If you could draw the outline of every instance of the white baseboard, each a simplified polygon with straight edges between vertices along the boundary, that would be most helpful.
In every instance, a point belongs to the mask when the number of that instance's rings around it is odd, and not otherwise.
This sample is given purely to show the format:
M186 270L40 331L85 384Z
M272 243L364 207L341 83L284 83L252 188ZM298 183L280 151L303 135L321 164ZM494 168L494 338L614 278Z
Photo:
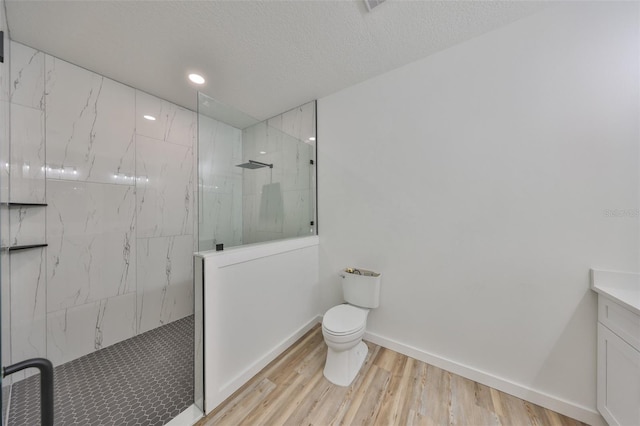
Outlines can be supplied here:
M196 407L195 405L191 405L163 426L191 426L196 424L203 416L203 412Z
M598 412L589 408L567 401L514 382L450 360L429 353L419 349L373 333L365 332L364 339L378 345L395 351L437 367L525 400L562 414L593 426L606 426L606 422Z
M231 395L282 353L296 342L300 338L317 324L321 320L321 316L316 316L309 321L266 353L233 379L220 387L220 391L218 395L213 396L213 405L206 404L206 414L208 414L227 398ZM210 396L204 396L208 400Z

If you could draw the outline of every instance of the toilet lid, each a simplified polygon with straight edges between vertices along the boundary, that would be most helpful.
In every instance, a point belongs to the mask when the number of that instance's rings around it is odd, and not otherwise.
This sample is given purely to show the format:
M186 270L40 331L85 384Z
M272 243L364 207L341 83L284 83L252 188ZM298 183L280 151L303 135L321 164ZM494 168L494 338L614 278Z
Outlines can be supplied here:
M322 324L324 328L332 334L340 335L343 334L349 334L365 327L367 318L368 310L345 304L341 304L330 309L325 313Z

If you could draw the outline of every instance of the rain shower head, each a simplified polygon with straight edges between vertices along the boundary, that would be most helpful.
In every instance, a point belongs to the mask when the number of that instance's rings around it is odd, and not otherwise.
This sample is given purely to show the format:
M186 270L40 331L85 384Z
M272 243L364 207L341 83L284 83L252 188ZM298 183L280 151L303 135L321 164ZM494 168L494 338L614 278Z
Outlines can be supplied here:
M252 160L250 160L246 163L244 163L236 165L238 167L250 169L256 169L266 167L273 168L273 164L269 164Z

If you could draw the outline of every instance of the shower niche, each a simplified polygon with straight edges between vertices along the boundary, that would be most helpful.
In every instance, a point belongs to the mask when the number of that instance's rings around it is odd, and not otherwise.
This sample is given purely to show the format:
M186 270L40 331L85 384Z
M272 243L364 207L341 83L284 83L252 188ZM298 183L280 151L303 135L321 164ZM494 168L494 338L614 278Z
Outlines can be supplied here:
M316 102L311 102L266 120L259 121L224 105L206 95L198 93L198 251L214 250L218 244L223 244L224 248L316 234L316 172L315 168L316 142Z

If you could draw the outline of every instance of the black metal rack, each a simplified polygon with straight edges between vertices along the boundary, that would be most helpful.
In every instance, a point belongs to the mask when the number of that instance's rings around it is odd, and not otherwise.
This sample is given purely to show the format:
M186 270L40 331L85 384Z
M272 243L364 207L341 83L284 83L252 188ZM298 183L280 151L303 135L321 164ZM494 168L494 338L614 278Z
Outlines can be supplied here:
M10 207L18 207L22 206L27 207L45 207L49 205L45 203L29 203L9 202L1 202L0 205L6 205Z
M45 243L44 244L40 244L22 245L10 246L6 247L2 247L1 250L9 251L10 252L29 249L37 248L46 247L49 245Z

